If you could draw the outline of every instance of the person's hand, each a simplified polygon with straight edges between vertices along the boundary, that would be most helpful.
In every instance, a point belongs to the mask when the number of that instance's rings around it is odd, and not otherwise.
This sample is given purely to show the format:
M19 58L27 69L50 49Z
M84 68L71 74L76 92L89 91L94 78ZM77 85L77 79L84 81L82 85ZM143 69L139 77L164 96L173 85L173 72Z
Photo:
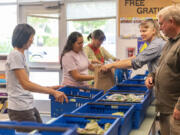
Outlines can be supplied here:
M152 89L154 85L153 82L153 78L151 77L147 77L145 81L145 84L148 89Z
M112 68L111 64L105 64L107 65L102 65L100 68L101 73L102 72L106 72L110 69Z
M116 62L120 61L120 59L115 59L115 63Z
M173 118L177 120L180 120L180 110L179 110L175 108L173 114Z
M64 92L54 90L53 96L54 96L57 102L63 103L65 99L66 103L68 103L68 98L64 93Z
M91 63L94 64L99 64L103 65L103 62L102 62L98 60L92 60Z

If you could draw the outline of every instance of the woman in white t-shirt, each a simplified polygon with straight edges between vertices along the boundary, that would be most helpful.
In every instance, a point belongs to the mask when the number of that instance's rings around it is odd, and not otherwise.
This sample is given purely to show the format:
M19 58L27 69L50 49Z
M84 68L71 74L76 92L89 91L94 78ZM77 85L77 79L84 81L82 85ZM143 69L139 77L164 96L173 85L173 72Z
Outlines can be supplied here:
M34 37L35 31L30 25L26 24L18 24L15 28L13 32L12 41L12 45L14 49L10 53L7 58L6 65L5 64L6 70L7 87L8 95L8 113L10 120L15 121L25 121L42 122L39 113L33 104L33 97L31 93L32 92L44 93L48 94L53 95L58 102L63 102L65 98L66 102L68 102L66 95L62 92L54 90L57 89L61 86L45 87L41 86L30 81L29 78L29 72L26 63L26 59L24 53L24 51L28 49L31 45ZM23 131L25 130L20 130Z
M90 64L86 55L84 54L83 49L83 37L81 33L77 32L72 32L68 37L66 44L62 53L60 61L61 67L63 70L63 78L62 85L81 86L87 86L87 81L95 79L93 75L88 75L88 69L93 70L94 70L94 67Z

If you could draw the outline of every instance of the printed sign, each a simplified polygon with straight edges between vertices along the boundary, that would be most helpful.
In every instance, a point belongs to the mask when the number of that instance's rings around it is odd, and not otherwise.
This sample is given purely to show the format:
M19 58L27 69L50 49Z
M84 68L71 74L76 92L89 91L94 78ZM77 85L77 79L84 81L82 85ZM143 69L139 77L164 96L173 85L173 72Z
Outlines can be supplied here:
M172 4L172 1L170 0L119 0L119 15L120 19L122 17L155 17L159 10L161 10L163 7L168 6Z

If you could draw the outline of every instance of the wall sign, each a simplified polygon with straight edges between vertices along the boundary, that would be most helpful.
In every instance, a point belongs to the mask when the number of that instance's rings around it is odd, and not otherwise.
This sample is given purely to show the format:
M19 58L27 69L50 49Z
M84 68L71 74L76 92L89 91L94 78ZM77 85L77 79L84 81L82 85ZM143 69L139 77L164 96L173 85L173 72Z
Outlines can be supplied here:
M122 17L155 17L159 10L160 10L164 7L172 4L172 1L170 0L119 0L119 15L120 19Z
M148 0L118 0L118 28L118 34L120 37L120 18L136 17L140 18L149 17L155 18L159 10L160 10L164 7L171 5L175 3L177 3L177 1L180 1L180 0Z

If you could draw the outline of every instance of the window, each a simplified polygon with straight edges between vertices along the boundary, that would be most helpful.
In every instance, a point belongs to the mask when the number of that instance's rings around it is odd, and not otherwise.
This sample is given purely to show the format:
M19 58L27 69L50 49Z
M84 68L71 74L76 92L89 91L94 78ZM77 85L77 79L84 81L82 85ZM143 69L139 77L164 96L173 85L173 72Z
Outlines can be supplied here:
M115 56L116 54L116 7L116 1L114 0L104 0L84 1L80 0L75 2L70 0L69 1L67 4L67 32L68 36L71 32L76 31L78 31L82 33L84 38L84 45L88 45L87 36L96 29L100 29L105 33L106 37L106 41L104 41L102 46L110 52L108 53L110 53Z
M115 56L116 54L116 41L115 37L116 29L115 31L116 25L115 25L116 20L114 19L101 19L103 20L99 20L93 21L95 20L89 21L68 21L68 36L71 32L76 31L77 31L83 34L84 40L84 46L88 44L87 36L96 29L100 29L105 33L106 39L103 43L102 46L110 53Z
M7 3L16 3L18 1L16 0L1 0L0 3L4 3L2 4Z
M1 17L0 26L0 54L5 54L7 55L12 49L11 41L12 33L14 29L14 28L17 24L17 5L0 5L0 19Z
M27 18L27 22L35 28L36 32L33 44L28 51L29 58L29 62L57 62L59 61L59 57L58 40L58 19L54 18L50 18L46 17L45 18L41 17L29 16Z
M93 19L104 18L108 18L115 17L116 15L116 0L84 0L69 0L69 2L67 4L67 20L84 19L90 19L95 18Z
M59 84L59 72L30 72L30 80L40 85L45 86L54 86ZM45 100L49 99L49 95L47 94L33 93L34 97L34 99L39 100Z
M41 85L44 86L58 85L60 80L60 76L59 57L59 42L60 36L59 31L59 21L60 19L59 14L60 14L58 9L48 9L41 4L37 4L33 4L23 5L23 3L20 7L20 22L27 23L31 25L36 30L36 34L35 34L33 43L26 53L27 57L27 62L30 69L30 79L31 81ZM49 95L45 94L33 93L34 97L34 99L43 100L47 100L49 99Z

